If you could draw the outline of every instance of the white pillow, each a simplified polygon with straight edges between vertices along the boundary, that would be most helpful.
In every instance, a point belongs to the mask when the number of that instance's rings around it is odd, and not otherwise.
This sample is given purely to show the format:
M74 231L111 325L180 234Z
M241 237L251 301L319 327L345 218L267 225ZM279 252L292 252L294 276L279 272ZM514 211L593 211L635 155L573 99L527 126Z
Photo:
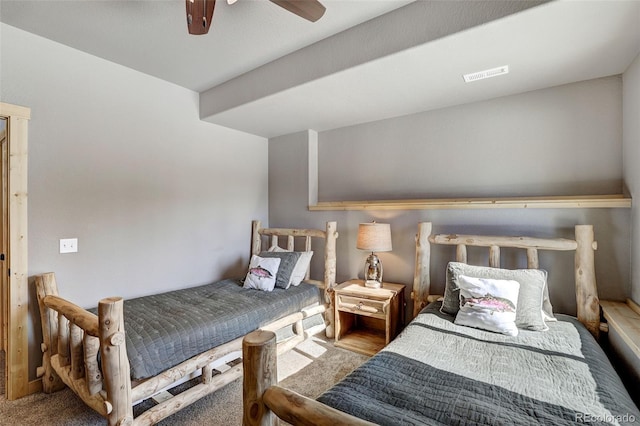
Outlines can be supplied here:
M252 255L249 267L249 270L245 278L243 288L260 290L265 291L272 291L275 286L277 273L281 260L280 258L264 258L256 255Z
M314 252L312 251L304 251L299 253L301 254L296 263L291 274L289 282L290 285L297 286L303 281L306 276L307 271L309 267L312 256ZM268 251L277 252L285 252L289 251L277 246L271 246Z
M519 289L520 285L517 281L470 277L463 275L459 275L458 280L460 291L460 309L453 323L505 334L511 336L517 336L516 315Z

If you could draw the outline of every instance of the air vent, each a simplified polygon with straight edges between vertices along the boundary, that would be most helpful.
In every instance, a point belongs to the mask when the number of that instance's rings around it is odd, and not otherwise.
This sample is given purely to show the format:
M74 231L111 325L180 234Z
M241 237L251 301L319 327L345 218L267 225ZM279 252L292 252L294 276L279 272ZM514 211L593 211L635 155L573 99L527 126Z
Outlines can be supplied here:
M463 75L464 81L468 83L471 82L484 79L502 75L509 73L509 67L506 65L500 67L468 74Z

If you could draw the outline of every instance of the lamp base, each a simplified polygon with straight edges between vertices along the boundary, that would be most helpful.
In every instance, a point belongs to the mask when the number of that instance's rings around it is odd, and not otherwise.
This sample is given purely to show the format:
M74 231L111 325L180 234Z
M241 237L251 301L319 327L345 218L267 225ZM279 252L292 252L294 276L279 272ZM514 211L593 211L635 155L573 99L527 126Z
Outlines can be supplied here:
M381 284L379 281L371 280L366 280L365 283L365 287L372 288L381 288Z

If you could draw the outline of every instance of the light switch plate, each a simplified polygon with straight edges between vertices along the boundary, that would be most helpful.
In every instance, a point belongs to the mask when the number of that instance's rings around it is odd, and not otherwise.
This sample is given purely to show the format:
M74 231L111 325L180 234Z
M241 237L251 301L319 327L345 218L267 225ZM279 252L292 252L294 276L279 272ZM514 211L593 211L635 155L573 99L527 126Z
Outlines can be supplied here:
M68 239L60 239L60 253L70 253L77 252L78 250L78 239L76 238L72 238Z

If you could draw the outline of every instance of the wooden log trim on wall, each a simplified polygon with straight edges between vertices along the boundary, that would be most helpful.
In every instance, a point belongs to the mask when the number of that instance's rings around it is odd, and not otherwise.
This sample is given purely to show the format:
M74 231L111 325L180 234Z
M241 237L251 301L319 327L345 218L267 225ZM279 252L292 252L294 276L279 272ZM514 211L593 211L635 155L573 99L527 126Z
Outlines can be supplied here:
M563 209L572 208L630 208L632 203L631 197L621 194L614 194L610 195L547 196L529 197L465 198L417 199L391 200L361 201L335 201L319 202L308 207L310 211L373 210L425 210L448 209L521 209L525 208L532 209L547 208Z

